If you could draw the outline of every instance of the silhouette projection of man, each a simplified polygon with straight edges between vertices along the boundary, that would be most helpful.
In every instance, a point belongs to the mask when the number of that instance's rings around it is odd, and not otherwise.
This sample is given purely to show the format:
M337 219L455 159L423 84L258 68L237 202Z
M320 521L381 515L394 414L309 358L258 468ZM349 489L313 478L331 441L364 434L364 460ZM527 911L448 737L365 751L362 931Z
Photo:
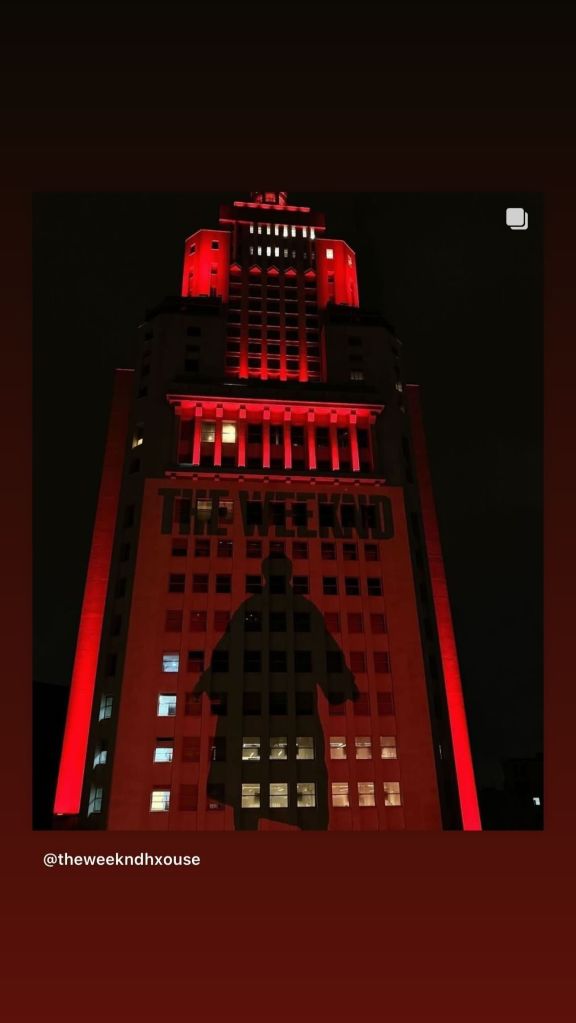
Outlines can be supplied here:
M194 690L195 694L207 693L216 722L208 784L208 799L233 807L236 830L257 829L260 817L305 829L322 830L328 829L328 787L324 737L317 704L317 686L321 687L330 704L343 704L358 697L358 689L338 644L326 630L323 615L310 600L294 592L290 584L292 564L286 556L270 557L262 562L263 588L240 605L212 654L210 666L203 674Z

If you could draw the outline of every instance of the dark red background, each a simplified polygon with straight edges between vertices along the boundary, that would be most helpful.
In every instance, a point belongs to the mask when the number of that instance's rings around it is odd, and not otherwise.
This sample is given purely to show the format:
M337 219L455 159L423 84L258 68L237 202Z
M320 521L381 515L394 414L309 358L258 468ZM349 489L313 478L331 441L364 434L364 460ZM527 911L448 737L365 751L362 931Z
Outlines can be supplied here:
M2 678L3 825L3 979L9 1020L338 1019L557 1021L573 1019L574 815L573 576L568 565L574 550L574 364L576 200L571 189L575 168L569 97L573 76L570 43L558 4L544 26L537 5L499 5L497 25L486 25L479 5L468 5L472 26L458 21L460 8L406 6L399 30L378 32L359 5L313 28L293 9L281 32L268 7L252 18L244 8L218 8L219 22L179 21L174 4L154 21L146 4L109 28L89 3L90 24L79 23L79 7L23 5L16 32L5 37L2 102L11 104L3 131L3 170L9 189L3 211L2 407L9 425L3 436L2 626L6 638ZM464 834L254 834L175 836L32 833L30 816L31 740L30 459L31 191L253 188L264 177L294 190L510 189L546 191L546 372L545 832ZM188 851L203 856L197 869L43 868L42 853L58 851ZM240 48L239 29L248 30L248 43Z

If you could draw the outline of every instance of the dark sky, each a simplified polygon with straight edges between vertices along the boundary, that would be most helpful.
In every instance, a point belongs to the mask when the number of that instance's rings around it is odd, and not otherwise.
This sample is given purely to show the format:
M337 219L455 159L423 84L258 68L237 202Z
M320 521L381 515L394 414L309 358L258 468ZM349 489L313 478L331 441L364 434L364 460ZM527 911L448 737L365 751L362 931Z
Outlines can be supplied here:
M289 201L326 212L329 237L343 237L357 252L361 306L383 312L404 344L405 381L421 384L430 458L475 763L480 785L499 781L498 759L509 756L532 756L541 750L541 472L542 198L519 194L289 194ZM248 197L233 193L193 195L115 194L36 195L34 245L35 443L35 678L42 682L69 685L98 487L114 367L134 365L138 327L148 309L165 296L179 294L184 238L198 228L216 226L219 202ZM529 212L529 230L514 232L505 227L506 206L524 206Z

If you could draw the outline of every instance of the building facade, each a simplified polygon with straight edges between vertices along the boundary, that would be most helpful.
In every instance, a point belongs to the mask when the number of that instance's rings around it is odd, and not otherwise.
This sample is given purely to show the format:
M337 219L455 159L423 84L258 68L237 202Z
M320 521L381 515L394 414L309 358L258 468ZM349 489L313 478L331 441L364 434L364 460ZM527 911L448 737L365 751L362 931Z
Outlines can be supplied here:
M117 372L55 803L56 826L115 830L428 830L480 827L473 769L416 387L403 384L400 343L383 318L360 307L355 254L345 241L327 238L323 215L289 203L285 192L260 193L221 208L218 229L201 229L186 240L181 293L146 314L137 369Z

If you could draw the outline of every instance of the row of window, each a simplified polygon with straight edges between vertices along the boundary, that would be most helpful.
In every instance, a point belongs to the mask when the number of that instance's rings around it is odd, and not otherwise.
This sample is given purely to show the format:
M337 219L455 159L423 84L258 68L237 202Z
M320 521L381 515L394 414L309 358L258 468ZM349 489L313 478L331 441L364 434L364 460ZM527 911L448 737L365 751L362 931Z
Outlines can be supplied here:
M307 527L309 523L308 505L306 501L290 501L289 508L286 501L270 501L248 500L245 505L245 518L247 526L260 526L269 522L273 525L285 527L289 518L292 525ZM356 527L360 522L362 529L374 529L378 527L377 507L373 504L341 503L337 509L332 502L327 501L316 504L319 528L333 528L339 524L343 529ZM220 497L214 503L212 499L203 497L197 499L193 504L189 498L177 498L174 503L174 522L179 523L189 521L193 511L197 522L210 522L215 514L221 523L231 524L234 520L234 504L232 500ZM368 431L357 429L359 448L368 451Z
M300 673L310 673L313 669L312 651L296 650L290 653L290 670ZM268 667L271 672L287 672L289 668L289 656L286 650L270 650L268 654ZM215 650L211 653L210 666L213 673L228 673L231 669L229 650ZM244 650L242 667L245 672L261 672L263 668L263 660L261 650ZM345 667L344 657L341 651L326 651L325 656L326 673L338 673L343 671ZM375 651L372 656L374 673L385 674L390 673L390 657L388 651ZM201 650L192 650L187 653L187 671L198 672L205 669L205 652ZM167 673L177 673L180 669L180 653L172 651L162 654L162 672ZM366 672L366 654L362 651L353 651L348 654L350 670L358 672ZM233 670L238 670L238 666L235 662Z
M263 705L262 692L245 691L242 695L242 715L247 716L261 716ZM293 696L296 716L308 716L315 714L315 692L296 692ZM284 716L288 714L289 694L285 692L268 693L267 705L269 714L276 716ZM172 717L176 715L177 707L177 694L160 693L157 700L157 717ZM329 713L333 716L343 716L346 712L347 695L343 691L333 690L328 692ZM376 694L376 708L378 716L389 716L394 714L394 702L392 692L382 691ZM228 696L227 692L214 692L209 695L211 714L222 717L227 716ZM361 691L351 703L355 716L370 716L372 712L372 701L369 693ZM193 693L184 693L184 714L198 716L202 713L201 697ZM110 717L112 712L112 696L103 696L101 700L99 721Z
M299 232L297 226L277 225L250 225L249 231L250 235L255 233L259 235L263 234L270 235L288 237L297 237ZM305 226L301 228L301 235L304 239L308 237L314 241L315 235L315 231L314 227L308 228Z
M262 559L265 549L270 556L290 556L295 560L309 560L309 544L304 541L295 541L290 544L280 541L270 541L266 548L261 540L247 540L243 549L246 558ZM201 557L211 558L212 556L230 558L242 552L239 543L229 539L217 540L214 548L210 539L201 538L194 541L193 551L196 558ZM320 552L322 560L337 560L340 555L344 560L353 561L359 560L359 548L357 543L346 541L342 543L332 542L321 542ZM378 545L373 543L360 544L360 552L366 561L380 561L380 553ZM173 539L171 551L173 557L187 557L189 550L188 540L184 538Z
M213 576L195 573L192 577L192 593L208 593L210 580L213 580L213 592L220 594L228 594L232 592L232 581L234 577L230 574L217 574ZM269 575L268 590L271 594L285 594L289 588L289 583L285 575ZM169 573L168 593L184 593L186 580L184 573ZM264 589L261 575L245 575L245 593L260 594ZM361 596L361 580L357 577L344 577L344 593L348 596ZM339 577L322 577L322 591L324 595L339 595ZM366 594L373 597L382 596L382 580L378 577L366 577ZM292 582L292 587L295 593L309 593L309 577L295 576Z
M261 632L263 628L264 618L260 610L246 610L243 617L243 627L245 632ZM194 610L189 612L189 631L205 633L208 627L208 612ZM269 632L287 632L289 616L284 612L270 612L267 617ZM311 614L307 612L295 612L290 616L294 633L307 633L311 631ZM182 632L184 612L180 610L168 610L165 616L165 632ZM364 616L359 613L347 613L345 617L348 634L363 634L365 630L364 625ZM368 617L370 633L385 634L387 630L385 614L371 613ZM216 611L213 616L214 628L218 631L225 630L230 622L230 611ZM340 615L324 615L326 627L330 621L330 632L341 632L340 623Z
M266 742L266 753L260 736L242 738L242 760L258 762L262 759L279 760L287 760L295 756L295 760L315 760L314 738L309 736L296 737L294 749L286 736L273 736ZM174 749L174 739L157 739L153 757L153 763L169 763L173 761ZM200 762L200 736L183 737L182 748L182 761L187 762ZM373 756L372 736L355 736L352 744L356 760L371 760ZM329 737L330 758L334 760L344 760L348 758L348 741L346 736ZM396 737L392 736L379 736L379 759L397 759ZM226 762L226 737L216 737L210 740L209 749L209 761ZM95 753L94 766L106 762L106 748L98 747Z

